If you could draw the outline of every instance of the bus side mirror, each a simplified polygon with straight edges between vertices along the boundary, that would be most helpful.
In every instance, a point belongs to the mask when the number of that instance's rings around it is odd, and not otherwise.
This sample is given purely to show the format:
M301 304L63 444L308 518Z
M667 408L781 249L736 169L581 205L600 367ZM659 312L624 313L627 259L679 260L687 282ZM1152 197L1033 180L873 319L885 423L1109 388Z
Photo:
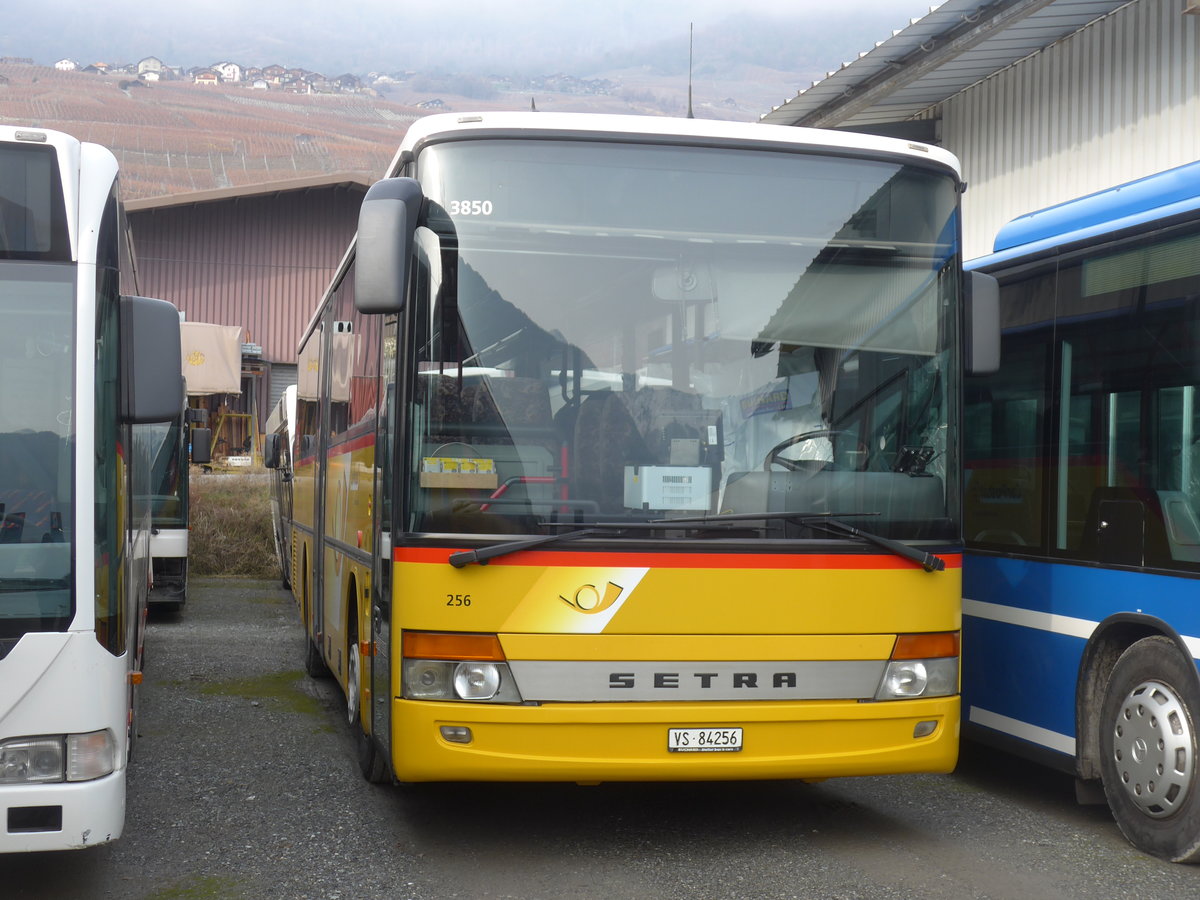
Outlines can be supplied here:
M263 443L263 463L265 468L270 469L279 469L281 458L280 449L280 435L273 433L264 435Z
M190 407L186 410L185 417L185 421L190 424L192 423L203 426L207 426L209 414L207 409L196 407Z
M206 464L211 462L211 430L207 428L195 428L190 431L191 455L191 462L197 464Z
M126 424L145 424L177 421L181 413L181 399L184 395L184 382L182 373L179 313L173 305L163 300L134 296L122 296L120 300L120 334L121 375L119 419Z
M1000 368L1000 335L999 286L996 278L983 272L973 271L966 274L965 335L966 339L965 368L967 374L974 375L993 374Z
M414 236L423 201L420 184L413 178L388 178L375 183L367 192L360 208L355 256L355 306L360 313L396 313L403 308L413 247Z

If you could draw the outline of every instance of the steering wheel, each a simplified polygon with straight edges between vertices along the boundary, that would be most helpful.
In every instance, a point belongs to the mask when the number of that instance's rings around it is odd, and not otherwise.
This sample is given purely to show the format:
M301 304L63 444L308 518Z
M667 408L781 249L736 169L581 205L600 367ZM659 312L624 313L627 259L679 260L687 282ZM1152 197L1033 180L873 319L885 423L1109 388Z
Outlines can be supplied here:
M792 446L812 440L827 438L835 449L837 439L843 437L853 440L856 446L855 452L859 454L861 461L853 470L858 471L864 470L869 456L869 448L854 432L830 429L820 429L791 436L774 446L767 454L763 464L764 471L769 471L772 464L776 464L790 471L800 471L813 470L813 463L820 463L821 468L836 467L837 452L832 460L789 459L779 455L782 451Z

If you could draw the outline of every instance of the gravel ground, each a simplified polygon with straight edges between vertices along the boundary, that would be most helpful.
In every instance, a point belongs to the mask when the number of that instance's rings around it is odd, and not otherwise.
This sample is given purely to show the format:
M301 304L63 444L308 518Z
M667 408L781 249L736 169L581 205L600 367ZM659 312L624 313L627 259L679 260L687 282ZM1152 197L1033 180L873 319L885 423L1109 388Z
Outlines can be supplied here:
M886 898L1023 900L1200 897L1200 868L1174 866L1143 856L1123 841L1105 808L1075 806L1071 779L1019 760L969 747L956 775L837 779L819 784L526 785L379 787L359 778L336 684L307 678L301 671L303 637L291 598L274 583L205 578L195 584L183 614L152 620L139 722L141 737L131 769L126 836L113 844L82 852L0 856L0 898L129 898L135 900L238 898L573 900L688 898L837 898L843 900Z

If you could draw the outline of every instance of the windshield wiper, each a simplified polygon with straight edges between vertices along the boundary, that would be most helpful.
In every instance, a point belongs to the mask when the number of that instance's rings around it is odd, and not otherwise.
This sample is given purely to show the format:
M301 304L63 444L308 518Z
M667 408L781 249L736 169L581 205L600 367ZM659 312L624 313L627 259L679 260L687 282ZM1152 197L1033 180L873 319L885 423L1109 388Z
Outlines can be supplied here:
M793 520L801 525L829 532L858 538L918 564L927 572L941 571L945 570L945 561L934 554L927 553L904 543L873 534L841 520L849 517L878 516L879 512L831 513L780 512L763 512L759 513L741 513L654 520L657 524L707 524L720 525L727 522L762 520Z
M447 561L456 568L461 568L473 563L484 564L491 559L544 545L569 541L601 533L633 529L662 528L646 523L607 523L601 522L567 532L509 541L474 550L459 551L450 555Z

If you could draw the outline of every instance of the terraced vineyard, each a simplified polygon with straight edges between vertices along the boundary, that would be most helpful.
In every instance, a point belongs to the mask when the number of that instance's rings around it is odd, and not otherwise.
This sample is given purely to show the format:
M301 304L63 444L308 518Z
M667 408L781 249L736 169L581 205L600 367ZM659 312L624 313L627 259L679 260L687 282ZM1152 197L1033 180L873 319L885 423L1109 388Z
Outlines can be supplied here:
M408 125L423 112L360 94L265 94L240 85L210 87L181 82L131 83L131 78L64 72L29 65L4 65L0 67L0 123L36 126L60 130L109 147L121 162L124 197L133 199L269 182L330 173L352 173L374 178L381 175Z

